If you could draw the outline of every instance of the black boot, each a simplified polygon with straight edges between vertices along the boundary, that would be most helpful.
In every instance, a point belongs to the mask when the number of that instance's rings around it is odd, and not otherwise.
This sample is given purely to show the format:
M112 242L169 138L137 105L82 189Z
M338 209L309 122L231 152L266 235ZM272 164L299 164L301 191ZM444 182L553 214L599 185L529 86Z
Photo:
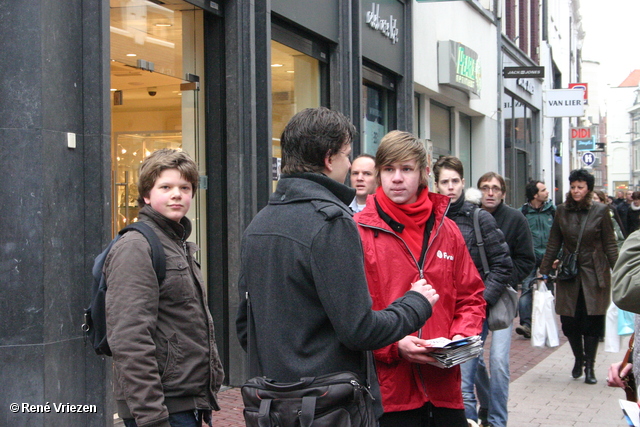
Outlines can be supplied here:
M585 363L585 383L590 384L596 384L597 382L594 371L594 365L599 341L599 337L595 336L584 336Z
M570 335L572 336L567 336L573 353L575 358L575 362L572 371L572 377L576 379L582 377L582 371L584 360L583 340L581 335Z

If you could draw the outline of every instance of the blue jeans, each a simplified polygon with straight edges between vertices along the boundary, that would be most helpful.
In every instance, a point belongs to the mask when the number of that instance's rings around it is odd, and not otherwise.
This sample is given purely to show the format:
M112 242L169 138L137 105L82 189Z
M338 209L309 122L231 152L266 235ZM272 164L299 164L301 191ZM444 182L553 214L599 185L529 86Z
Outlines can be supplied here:
M468 361L461 365L462 377L462 391L466 417L478 421L477 403L480 402L480 407L488 409L488 422L492 425L498 427L506 427L508 415L507 405L508 401L508 391L510 379L509 360L512 326L505 329L492 332L492 336L489 361L490 365L491 380L490 382L484 360L483 352L475 359ZM485 320L481 337L484 341L489 334L487 322Z
M533 292L532 285L537 273L537 268L533 268L535 269L523 280L522 287L521 295L518 302L518 309L520 321L520 325L526 325L531 327L532 323L532 302Z
M208 426L211 426L211 411L206 411L190 410L192 411L187 411L175 413L169 415L169 422L172 427L201 427L204 420ZM126 427L138 427L134 419L123 419L124 423Z

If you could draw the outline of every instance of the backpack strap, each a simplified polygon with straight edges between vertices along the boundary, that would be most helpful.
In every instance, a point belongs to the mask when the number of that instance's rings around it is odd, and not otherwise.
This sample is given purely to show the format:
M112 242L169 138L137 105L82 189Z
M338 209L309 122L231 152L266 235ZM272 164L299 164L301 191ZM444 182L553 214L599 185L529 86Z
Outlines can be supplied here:
M473 215L473 221L474 229L476 237L476 241L479 251L484 272L484 276L488 275L490 271L488 263L484 246L484 242L482 236L479 223L479 216L480 208L475 208Z
M159 284L164 281L166 274L166 259L162 244L154 230L148 225L142 222L138 221L125 226L118 234L121 235L131 230L137 231L144 235L150 245L152 254L152 262Z

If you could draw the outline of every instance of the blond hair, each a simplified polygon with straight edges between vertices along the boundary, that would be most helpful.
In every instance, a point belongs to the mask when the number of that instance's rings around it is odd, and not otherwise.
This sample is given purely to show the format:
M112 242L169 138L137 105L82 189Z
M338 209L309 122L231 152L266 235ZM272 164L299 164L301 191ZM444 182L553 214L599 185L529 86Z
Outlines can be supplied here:
M423 142L414 135L408 132L395 130L386 134L382 139L375 158L376 164L376 178L378 185L381 185L380 176L380 172L383 167L398 162L402 162L412 160L416 160L416 166L420 172L420 182L419 191L428 186L428 174L427 170L428 166L427 156L427 152Z

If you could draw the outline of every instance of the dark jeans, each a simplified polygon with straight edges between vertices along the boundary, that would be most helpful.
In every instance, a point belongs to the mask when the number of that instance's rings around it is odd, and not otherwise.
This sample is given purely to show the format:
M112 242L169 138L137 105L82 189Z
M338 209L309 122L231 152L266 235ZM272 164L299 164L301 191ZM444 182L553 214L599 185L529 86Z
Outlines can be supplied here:
M384 413L379 422L379 427L468 427L468 423L463 409L438 408L434 406L429 402L422 407L417 409L404 411Z
M207 425L211 427L211 411L196 411L192 410L170 414L169 417L169 422L172 427L202 427L203 420ZM138 427L134 419L123 419L124 423L126 427Z

